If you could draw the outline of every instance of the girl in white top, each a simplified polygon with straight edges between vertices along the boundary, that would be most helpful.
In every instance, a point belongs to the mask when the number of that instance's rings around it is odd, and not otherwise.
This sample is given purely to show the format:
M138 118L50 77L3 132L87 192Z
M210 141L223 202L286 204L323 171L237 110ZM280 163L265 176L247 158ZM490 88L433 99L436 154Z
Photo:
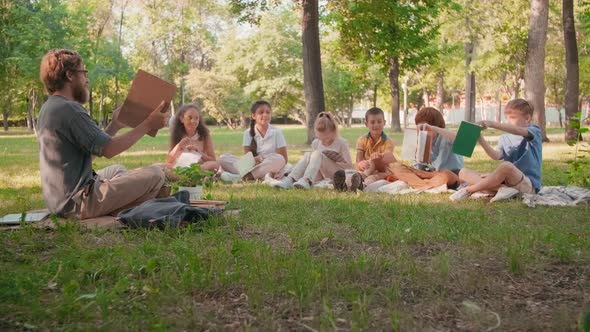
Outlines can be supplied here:
M170 150L167 157L167 164L174 165L182 153L187 152L196 152L201 155L198 164L200 164L203 170L217 171L219 167L219 163L217 162L211 137L210 132L202 118L201 113L196 104L184 104L179 110L173 119L171 127L170 144Z
M311 145L313 152L306 152L298 163L294 167L290 174L279 181L274 182L273 186L286 189L294 186L297 188L308 189L316 182L325 179L332 179L337 170L352 168L352 161L347 141L338 135L338 128L336 123L332 114L327 112L320 112L317 117L314 124L314 129L316 138Z
M287 145L282 131L278 128L270 124L272 111L270 103L263 100L255 102L251 108L251 119L250 128L244 132L243 141L243 149L244 153L252 152L257 165L247 174L242 178L249 180L263 179L268 174L273 177L282 171L288 160L287 151ZM226 180L234 182L240 179L239 175L239 171L236 164L239 158L230 154L225 154L220 157L220 163L225 172L221 176L222 180Z

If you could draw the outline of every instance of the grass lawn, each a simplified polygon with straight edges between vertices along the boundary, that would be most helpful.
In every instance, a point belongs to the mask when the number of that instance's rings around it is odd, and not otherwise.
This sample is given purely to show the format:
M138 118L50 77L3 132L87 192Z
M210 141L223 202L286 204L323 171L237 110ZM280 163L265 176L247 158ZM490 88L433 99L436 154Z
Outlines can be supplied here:
M243 211L238 217L218 217L196 227L180 230L152 231L139 230L85 231L72 222L53 232L26 228L16 231L0 231L0 330L292 330L501 330L582 330L584 317L590 322L590 206L529 208L517 200L492 204L473 200L452 205L447 195L390 196L385 194L343 193L317 189L309 191L279 191L259 184L231 185L218 185L212 192L215 199L228 200ZM0 215L44 207L41 191L35 136L19 132L0 136ZM168 134L165 130L155 138L144 137L133 149L111 160L96 159L96 169L118 162L131 168L166 160ZM549 129L552 142L544 145L543 184L563 185L573 149L560 141L560 129ZM241 152L241 132L215 128L212 133L217 152ZM304 149L305 131L299 127L285 127L290 162L295 163ZM487 160L479 146L473 158L465 160L467 167L490 172L497 163ZM341 133L352 147L365 128L342 129ZM392 135L399 147L401 135ZM497 133L490 132L490 140L497 139Z

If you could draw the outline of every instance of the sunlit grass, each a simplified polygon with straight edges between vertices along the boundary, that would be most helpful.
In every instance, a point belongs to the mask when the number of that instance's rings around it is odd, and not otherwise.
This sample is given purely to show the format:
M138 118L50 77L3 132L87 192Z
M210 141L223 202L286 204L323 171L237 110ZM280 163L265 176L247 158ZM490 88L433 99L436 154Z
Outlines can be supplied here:
M584 291L590 269L590 206L528 208L517 200L490 205L486 200L469 200L452 205L447 194L394 196L375 193L340 193L324 189L280 191L258 183L215 186L211 192L215 199L231 201L229 207L242 210L238 217L215 217L205 223L183 230L85 231L75 222L50 232L26 227L16 232L0 232L0 330L301 330L305 329L322 330L391 330L393 325L401 330L485 330L494 325L485 314L492 310L501 317L501 330L575 330L587 302ZM40 186L37 145L34 136L0 136L0 216L44 207ZM110 160L98 157L93 164L98 169L118 162L132 168L164 161L168 150L168 134L165 129L155 138L145 137L129 151ZM547 185L564 184L572 148L563 143L554 142L544 145L543 181ZM217 155L227 152L241 154L242 131L212 128ZM284 133L289 144L289 162L295 163L308 146L304 144L305 128L284 127ZM466 166L484 172L492 170L499 162L490 160L478 146L473 157L466 159ZM357 127L340 131L348 141L353 159L356 140L367 129ZM465 299L483 309L479 315L463 313ZM489 141L497 140L497 133L490 132ZM401 143L401 134L393 134L393 139Z

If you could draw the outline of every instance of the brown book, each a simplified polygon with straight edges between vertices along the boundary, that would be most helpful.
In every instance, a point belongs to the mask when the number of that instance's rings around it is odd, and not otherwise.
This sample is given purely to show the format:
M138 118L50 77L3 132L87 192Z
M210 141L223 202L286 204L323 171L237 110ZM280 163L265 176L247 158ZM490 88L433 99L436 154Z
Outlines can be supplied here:
M176 92L176 86L161 79L142 70L138 70L126 99L122 106L119 116L119 121L132 128L134 128L143 122L162 101L167 102L163 112L167 110ZM153 130L147 133L153 137L157 134L157 130Z

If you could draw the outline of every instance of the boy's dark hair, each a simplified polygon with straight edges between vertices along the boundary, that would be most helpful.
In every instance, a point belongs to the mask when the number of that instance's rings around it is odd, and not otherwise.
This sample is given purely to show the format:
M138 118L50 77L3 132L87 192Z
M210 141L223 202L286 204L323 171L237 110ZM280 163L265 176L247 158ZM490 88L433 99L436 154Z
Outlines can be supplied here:
M508 102L505 108L505 112L516 111L518 111L526 115L528 114L528 115L532 116L533 114L534 109L531 103L530 103L526 100L521 98L517 98L512 100Z
M255 126L256 122L255 120L251 118L250 123L250 137L251 135L250 151L252 152L253 156L257 156L257 144L255 140ZM271 104L268 102L264 100L258 100L252 105L250 110L252 115L256 112L259 107L265 105L272 109Z
M188 135L184 126L181 121L181 120L184 115L188 110L192 109L196 110L199 114L199 123L196 129L199 136L199 141L206 142L210 137L210 132L206 125L201 112L199 108L196 104L185 104L180 107L178 111L174 117L173 122L171 126L170 143L170 150L172 150L180 141L184 137Z
M365 114L365 121L367 121L368 116L371 115L383 115L381 116L385 117L385 115L382 109L375 107L368 109Z
M82 58L77 52L65 49L52 49L45 54L42 59L40 65L40 78L48 94L52 94L57 91L62 89L68 80L66 74L68 71L72 72L76 71L82 62Z
M425 107L418 111L415 117L415 124L425 123L441 128L445 128L446 126L444 118L441 112L435 108L431 107Z

